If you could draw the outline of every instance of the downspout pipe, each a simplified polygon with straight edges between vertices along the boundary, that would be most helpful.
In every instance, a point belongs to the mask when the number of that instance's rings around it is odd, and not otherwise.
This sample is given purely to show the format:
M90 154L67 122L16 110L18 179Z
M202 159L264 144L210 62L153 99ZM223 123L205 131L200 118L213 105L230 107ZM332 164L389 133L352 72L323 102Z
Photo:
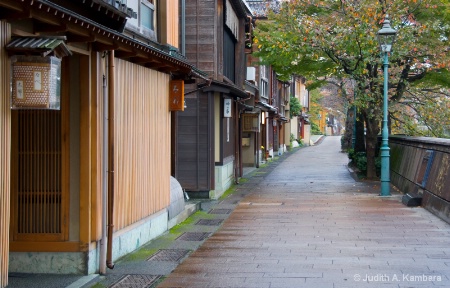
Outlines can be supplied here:
M185 22L186 14L186 0L181 0L181 53L184 57L186 54L185 48L186 42L186 26Z
M107 255L106 264L109 269L114 269L114 264L112 260L113 231L113 227L114 195L114 127L114 111L115 113L114 105L115 87L114 76L115 76L114 69L114 49L108 53L108 82L109 86L108 95L108 115L109 119L108 132L108 212L107 251Z
M235 159L234 163L235 173L235 184L239 184L239 158L240 158L239 151L239 129L240 131L239 122L240 122L239 115L240 114L239 109L239 103L237 100L235 103L235 119L236 117L235 124Z
M100 244L100 252L99 271L101 275L106 274L106 261L107 229L107 198L107 181L108 177L107 172L107 168L108 163L106 155L107 151L107 139L108 135L107 130L108 124L107 126L108 112L107 107L108 103L107 86L107 80L105 74L103 77L103 139L102 144L103 148L103 152L102 187L103 185L102 192L102 238Z

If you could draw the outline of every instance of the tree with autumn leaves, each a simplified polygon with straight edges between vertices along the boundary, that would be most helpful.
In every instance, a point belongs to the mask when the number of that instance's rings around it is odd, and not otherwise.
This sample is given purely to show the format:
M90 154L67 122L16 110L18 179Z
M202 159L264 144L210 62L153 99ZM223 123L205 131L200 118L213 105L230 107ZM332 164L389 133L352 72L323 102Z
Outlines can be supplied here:
M355 82L353 103L364 119L366 131L367 177L376 179L375 160L377 153L377 137L379 133L382 116L383 84L382 59L377 40L377 35L386 14L390 15L391 25L397 32L396 42L390 55L389 78L389 108L397 124L413 127L412 123L406 123L405 119L413 119L427 113L434 102L428 99L440 99L435 105L448 104L450 81L450 19L449 0L395 0L391 1L357 0L340 1L332 0L292 0L283 2L277 13L269 13L267 20L256 23L254 42L258 49L255 54L261 58L263 63L272 65L281 80L286 79L293 74L305 76L308 80L309 88L318 87L331 78L350 78ZM400 117L406 113L414 114L414 118ZM417 113L416 108L423 112Z

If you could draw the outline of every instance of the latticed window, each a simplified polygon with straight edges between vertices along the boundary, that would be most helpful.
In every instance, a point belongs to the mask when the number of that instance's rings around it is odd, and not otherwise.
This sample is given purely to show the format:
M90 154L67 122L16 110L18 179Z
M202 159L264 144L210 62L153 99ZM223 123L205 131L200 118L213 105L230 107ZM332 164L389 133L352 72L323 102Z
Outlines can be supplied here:
M64 204L67 199L66 191L64 191L62 181L64 171L62 165L63 161L61 111L53 110L19 110L13 111L12 132L12 150L11 164L12 170L11 193L13 205L13 219L12 232L14 240L25 240L29 239L47 241L63 240L63 234L66 209Z
M243 114L241 115L242 119L242 131L245 132L259 132L259 114Z

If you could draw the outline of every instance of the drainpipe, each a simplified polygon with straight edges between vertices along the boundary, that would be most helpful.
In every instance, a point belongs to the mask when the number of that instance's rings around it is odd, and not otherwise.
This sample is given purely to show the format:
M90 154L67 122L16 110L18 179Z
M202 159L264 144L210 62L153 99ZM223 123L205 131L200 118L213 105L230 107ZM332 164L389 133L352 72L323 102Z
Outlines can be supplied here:
M186 38L186 32L185 30L186 26L185 22L186 14L186 5L185 1L187 0L181 0L181 53L184 57L186 52L185 50Z
M114 264L112 260L113 231L113 220L114 198L114 98L115 94L114 85L114 49L108 53L108 81L109 85L108 98L108 114L109 118L108 133L108 211L107 254L106 264L109 269L114 269Z
M107 136L108 138L107 128L108 110L106 109L108 104L107 89L107 83L105 75L103 77L103 141L103 156L102 185L103 186L102 193L102 230L102 238L100 242L100 266L99 268L100 274L106 274L106 262L107 224L106 226L107 220L107 175L106 168L108 164L107 157Z
M261 149L259 143L259 133L257 132L255 132L255 149L254 147L256 154L256 168L259 168L260 162L259 160L260 158Z
M239 102L237 101L235 101L235 119L236 117L235 124L235 162L234 160L235 166L235 184L239 184L239 173L238 175L239 169L239 122Z

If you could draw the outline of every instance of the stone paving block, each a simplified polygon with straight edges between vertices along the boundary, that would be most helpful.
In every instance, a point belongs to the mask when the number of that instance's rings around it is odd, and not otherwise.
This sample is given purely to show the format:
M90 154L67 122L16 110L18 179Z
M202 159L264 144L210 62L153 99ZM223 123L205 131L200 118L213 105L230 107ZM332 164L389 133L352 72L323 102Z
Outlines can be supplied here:
M303 287L315 287L313 286L308 286L306 282L306 278L276 278L274 279L270 279L270 286L272 288L279 288L296 287L294 288ZM258 281L255 283L266 283L262 281L269 281L268 279L255 279L251 281ZM322 287L327 288L327 286L320 286L322 288Z
M284 278L282 279L292 278L296 279L297 278L320 278L324 277L322 272L318 272L315 270L311 270L309 271L304 271L285 273L270 272L264 274L263 278Z
M179 277L171 276L172 277L168 279L164 279L162 283L159 283L157 287L166 288L182 287L189 288L201 288L212 287L208 285L211 283L207 280L193 279L187 279L183 277Z
M209 283L209 287L218 287L216 288L225 287L234 287L239 288L237 287L248 288L269 288L271 283L257 282L248 281L247 282L248 278L241 278L219 277L211 276L213 277L209 278L210 282Z

